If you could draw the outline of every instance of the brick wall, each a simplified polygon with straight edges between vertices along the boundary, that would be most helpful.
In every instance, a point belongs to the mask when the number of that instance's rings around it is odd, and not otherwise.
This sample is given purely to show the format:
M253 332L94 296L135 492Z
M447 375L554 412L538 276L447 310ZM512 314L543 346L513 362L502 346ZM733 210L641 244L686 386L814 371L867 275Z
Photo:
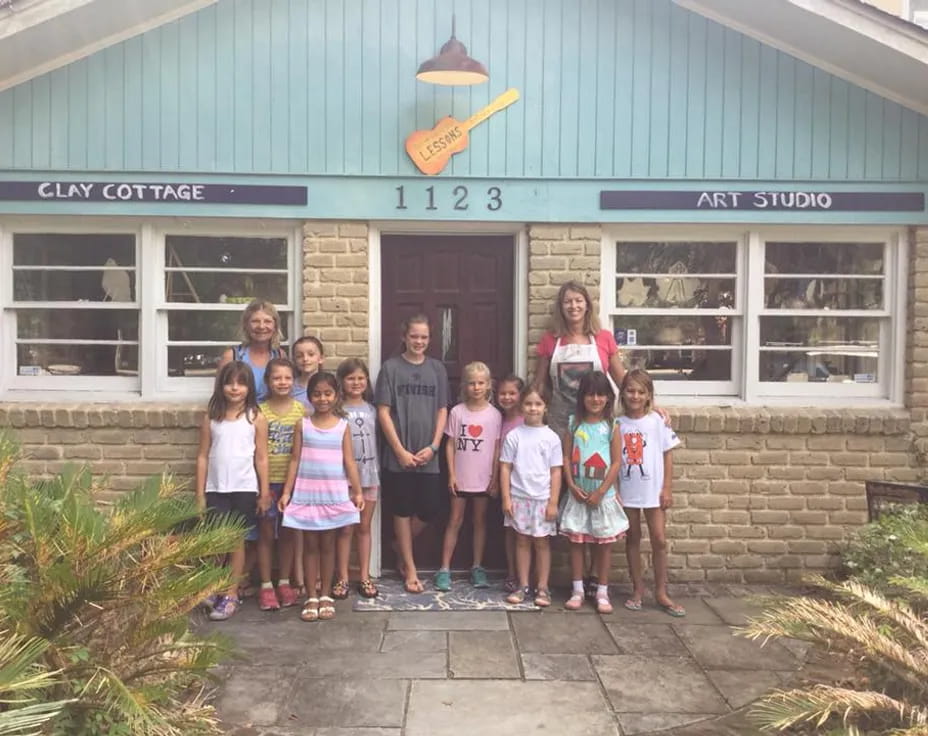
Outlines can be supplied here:
M325 347L326 355L325 366L332 370L346 357L368 358L369 273L368 268L368 224L363 222L306 221L303 230L303 287L302 320L305 334L320 337Z
M912 230L910 241L908 295L906 373L905 388L906 404L910 411L915 442L915 447L924 477L928 477L928 226Z

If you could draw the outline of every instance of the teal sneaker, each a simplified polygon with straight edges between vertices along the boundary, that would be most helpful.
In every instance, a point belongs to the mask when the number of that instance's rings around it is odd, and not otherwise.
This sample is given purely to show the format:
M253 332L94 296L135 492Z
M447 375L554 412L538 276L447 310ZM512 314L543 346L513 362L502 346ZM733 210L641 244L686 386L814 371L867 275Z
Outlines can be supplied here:
M476 588L488 588L489 584L485 569L481 566L476 566L471 569L471 573L470 577L472 586Z
M450 571L446 569L441 569L435 574L433 584L435 589L442 592L449 592L452 588L452 583Z

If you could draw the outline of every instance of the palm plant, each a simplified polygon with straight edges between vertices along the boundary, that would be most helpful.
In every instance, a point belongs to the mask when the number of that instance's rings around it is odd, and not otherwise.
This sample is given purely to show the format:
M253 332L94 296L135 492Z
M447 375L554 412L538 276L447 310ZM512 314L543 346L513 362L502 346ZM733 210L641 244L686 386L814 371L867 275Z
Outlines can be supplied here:
M818 577L811 582L830 597L796 597L779 601L739 633L750 638L790 637L822 645L857 662L860 675L856 682L859 688L820 684L811 688L773 692L753 707L753 715L765 730L780 731L800 727L819 733L847 734L891 734L901 736L928 736L928 620L921 616L905 601L888 599L881 594L853 580L835 584ZM924 590L928 581L920 580L899 582Z
M223 642L215 637L195 635L189 631L189 615L199 601L231 584L227 570L208 561L233 549L241 541L245 528L227 521L199 517L192 495L168 476L148 480L107 509L95 503L100 489L87 469L71 469L47 481L35 483L15 471L15 452L8 438L0 437L0 627L22 640L42 642L39 658L46 670L57 674L41 684L45 701L64 700L62 713L50 723L53 734L129 733L142 735L205 734L218 732L214 715L203 696L207 673L227 651Z
M69 701L44 701L39 699L45 691L57 684L55 677L57 673L51 672L44 668L40 661L48 646L48 642L35 638L29 639L0 630L0 736L31 736L39 734L42 726L60 714Z

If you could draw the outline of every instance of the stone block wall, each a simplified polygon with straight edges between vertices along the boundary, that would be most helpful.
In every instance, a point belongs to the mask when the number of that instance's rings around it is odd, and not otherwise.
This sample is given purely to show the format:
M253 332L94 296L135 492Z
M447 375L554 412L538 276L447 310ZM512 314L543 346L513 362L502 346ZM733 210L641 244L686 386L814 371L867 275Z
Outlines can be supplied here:
M909 239L910 243L909 273L907 293L907 341L905 386L906 404L910 411L917 455L922 472L922 478L928 482L928 226L911 230Z
M302 319L304 334L318 337L324 344L326 353L325 366L333 371L340 361L348 357L368 358L369 271L368 266L368 226L366 222L307 221L303 228L303 263L302 278L303 286Z

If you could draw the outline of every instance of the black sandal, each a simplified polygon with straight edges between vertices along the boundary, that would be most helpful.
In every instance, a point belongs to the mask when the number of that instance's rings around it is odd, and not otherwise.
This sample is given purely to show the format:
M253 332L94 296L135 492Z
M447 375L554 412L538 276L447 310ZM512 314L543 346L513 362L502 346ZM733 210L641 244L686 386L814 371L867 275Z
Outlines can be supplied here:
M350 590L348 582L344 580L337 580L333 586L331 595L333 599L342 600L347 599Z
M372 580L368 579L364 579L359 582L357 588L358 592L362 597L370 599L376 598L378 596L379 592Z

